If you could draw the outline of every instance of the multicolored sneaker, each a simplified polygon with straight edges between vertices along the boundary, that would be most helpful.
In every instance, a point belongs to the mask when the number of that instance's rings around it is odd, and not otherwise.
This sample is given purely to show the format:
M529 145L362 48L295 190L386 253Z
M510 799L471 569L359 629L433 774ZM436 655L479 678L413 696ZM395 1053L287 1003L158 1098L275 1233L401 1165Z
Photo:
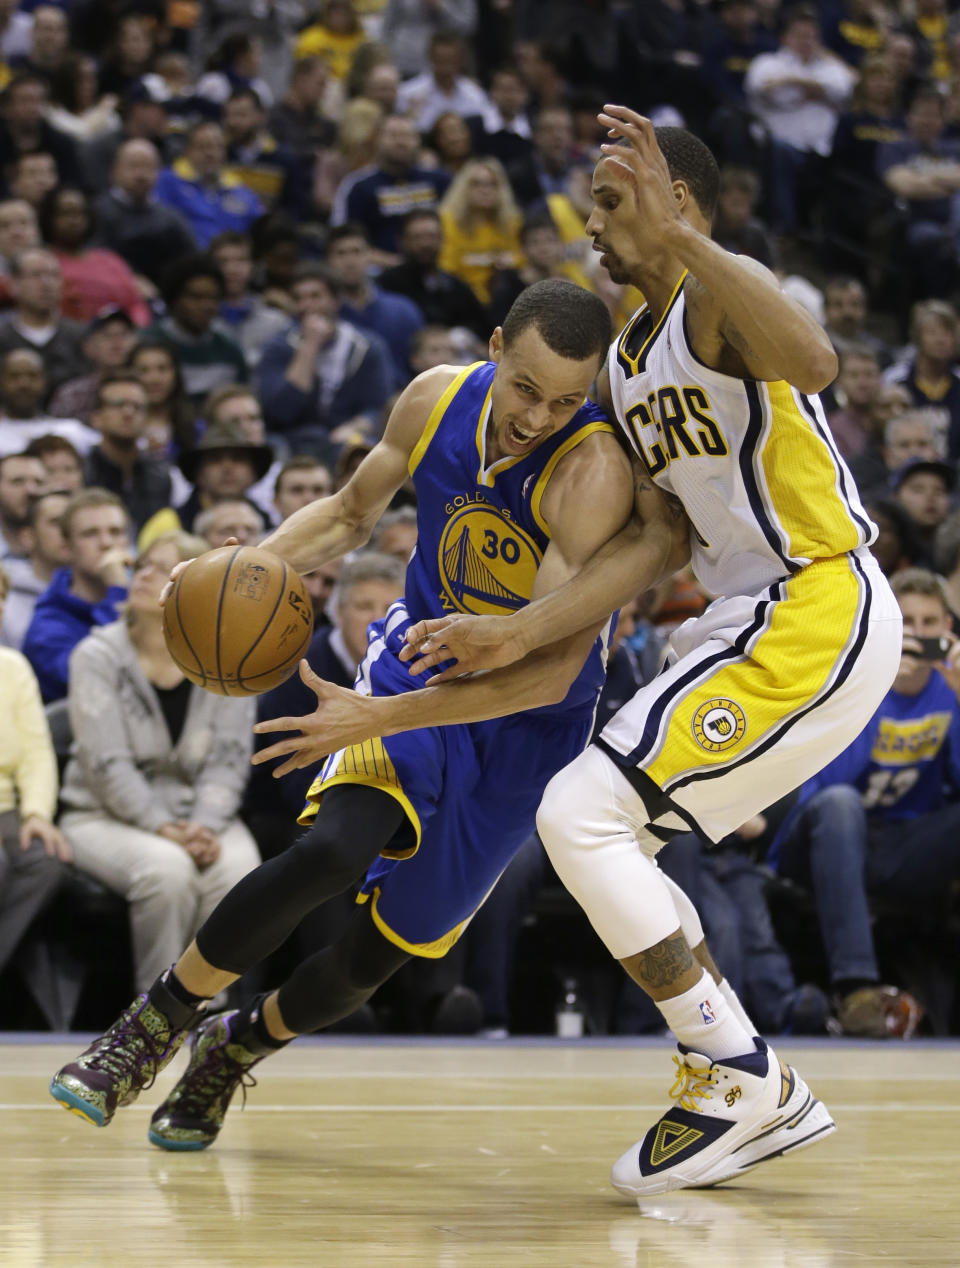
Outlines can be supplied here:
M246 1089L257 1085L249 1070L267 1055L266 1051L255 1051L237 1040L235 1033L240 1012L236 1010L209 1018L196 1032L192 1040L191 1059L187 1069L166 1099L152 1116L148 1139L163 1150L186 1151L204 1149L214 1142L222 1127L232 1096L238 1087L243 1087L245 1104Z
M717 1061L679 1046L677 1078L669 1093L676 1104L612 1167L611 1182L618 1191L633 1197L661 1194L676 1189L716 1185L746 1172L759 1163L819 1140L836 1130L830 1114L795 1071L781 1062L758 1036L753 1054Z
M52 1077L50 1093L65 1108L99 1127L107 1126L118 1108L131 1104L140 1092L152 1085L157 1075L174 1056L186 1036L189 1026L202 1010L170 1009L184 1025L175 1027L166 1013L152 1003L148 992L137 997L105 1034L96 1040L74 1061L67 1064Z

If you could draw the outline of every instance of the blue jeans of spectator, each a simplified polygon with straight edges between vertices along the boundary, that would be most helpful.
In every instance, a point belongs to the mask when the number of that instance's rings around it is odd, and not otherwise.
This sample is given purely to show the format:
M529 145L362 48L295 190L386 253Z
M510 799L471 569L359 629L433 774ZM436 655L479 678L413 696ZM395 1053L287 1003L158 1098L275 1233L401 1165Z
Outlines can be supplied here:
M868 820L859 791L848 785L836 785L816 791L793 815L780 846L778 872L813 891L831 982L854 979L879 980L867 898Z
M951 885L960 881L960 803L952 803L938 810L907 821L871 824L869 828L869 845L866 867L867 892L903 909L926 908L948 898Z

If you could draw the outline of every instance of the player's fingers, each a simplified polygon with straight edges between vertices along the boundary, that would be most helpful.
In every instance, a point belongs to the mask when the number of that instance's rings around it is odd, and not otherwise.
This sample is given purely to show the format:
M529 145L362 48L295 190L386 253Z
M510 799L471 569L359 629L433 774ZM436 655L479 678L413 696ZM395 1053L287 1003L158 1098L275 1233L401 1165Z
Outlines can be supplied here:
M451 651L448 647L444 646L425 654L418 660L409 666L410 675L419 676L441 663L453 659Z
M251 759L251 764L258 765L266 763L278 757L284 757L298 750L303 742L303 737L296 738L277 742L254 754Z
M316 674L306 659L301 659L299 666L300 677L304 684L311 688L319 698L326 685L325 681Z
M299 753L291 758L272 772L273 778L278 779L294 771L302 768L309 764L309 760Z
M236 546L240 544L239 541L236 537L232 536L223 541L222 545L225 547Z
M455 665L437 674L431 675L426 681L425 685L434 685L454 680L464 675L467 671Z
M296 731L301 732L304 718L284 717L280 718L261 721L255 724L253 728L254 733L265 734L281 731Z

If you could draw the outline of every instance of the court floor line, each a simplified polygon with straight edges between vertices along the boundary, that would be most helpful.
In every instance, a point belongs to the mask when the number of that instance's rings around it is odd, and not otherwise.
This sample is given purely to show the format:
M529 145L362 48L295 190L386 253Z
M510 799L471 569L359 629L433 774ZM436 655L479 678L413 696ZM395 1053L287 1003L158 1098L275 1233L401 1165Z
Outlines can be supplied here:
M612 1113L655 1112L664 1108L663 1100L653 1104L626 1104L620 1105L598 1104L474 1104L380 1104L373 1102L340 1104L335 1103L281 1104L247 1104L242 1113L296 1114L305 1113L479 1113L498 1112L551 1113L555 1112ZM829 1107L833 1113L866 1113L885 1112L908 1113L960 1113L960 1104L887 1102L858 1104L841 1104L831 1101ZM58 1110L63 1108L52 1100L48 1103L0 1103L0 1112L29 1112ZM153 1112L155 1105L139 1104L124 1108L124 1115L133 1112Z

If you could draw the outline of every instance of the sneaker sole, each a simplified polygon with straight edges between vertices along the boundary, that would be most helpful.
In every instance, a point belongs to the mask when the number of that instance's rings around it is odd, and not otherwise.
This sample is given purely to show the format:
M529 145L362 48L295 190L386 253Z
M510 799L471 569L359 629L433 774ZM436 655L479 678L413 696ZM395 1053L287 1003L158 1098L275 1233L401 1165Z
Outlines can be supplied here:
M93 1125L97 1127L105 1127L109 1121L100 1110L86 1102L69 1089L53 1079L49 1086L50 1093L57 1102L65 1109Z
M200 1142L176 1141L168 1139L150 1130L148 1134L148 1139L151 1144L166 1151L183 1152L199 1151L208 1148L213 1142L212 1140Z
M704 1163L700 1170L693 1159L690 1171L665 1174L662 1180L653 1180L634 1185L611 1182L618 1192L632 1198L655 1196L680 1189L713 1187L740 1176L762 1162L814 1143L836 1130L836 1125L825 1106L816 1098L794 1071L797 1082L792 1099L798 1102L792 1110L786 1107L787 1122L779 1122L764 1131L748 1135L737 1144Z

